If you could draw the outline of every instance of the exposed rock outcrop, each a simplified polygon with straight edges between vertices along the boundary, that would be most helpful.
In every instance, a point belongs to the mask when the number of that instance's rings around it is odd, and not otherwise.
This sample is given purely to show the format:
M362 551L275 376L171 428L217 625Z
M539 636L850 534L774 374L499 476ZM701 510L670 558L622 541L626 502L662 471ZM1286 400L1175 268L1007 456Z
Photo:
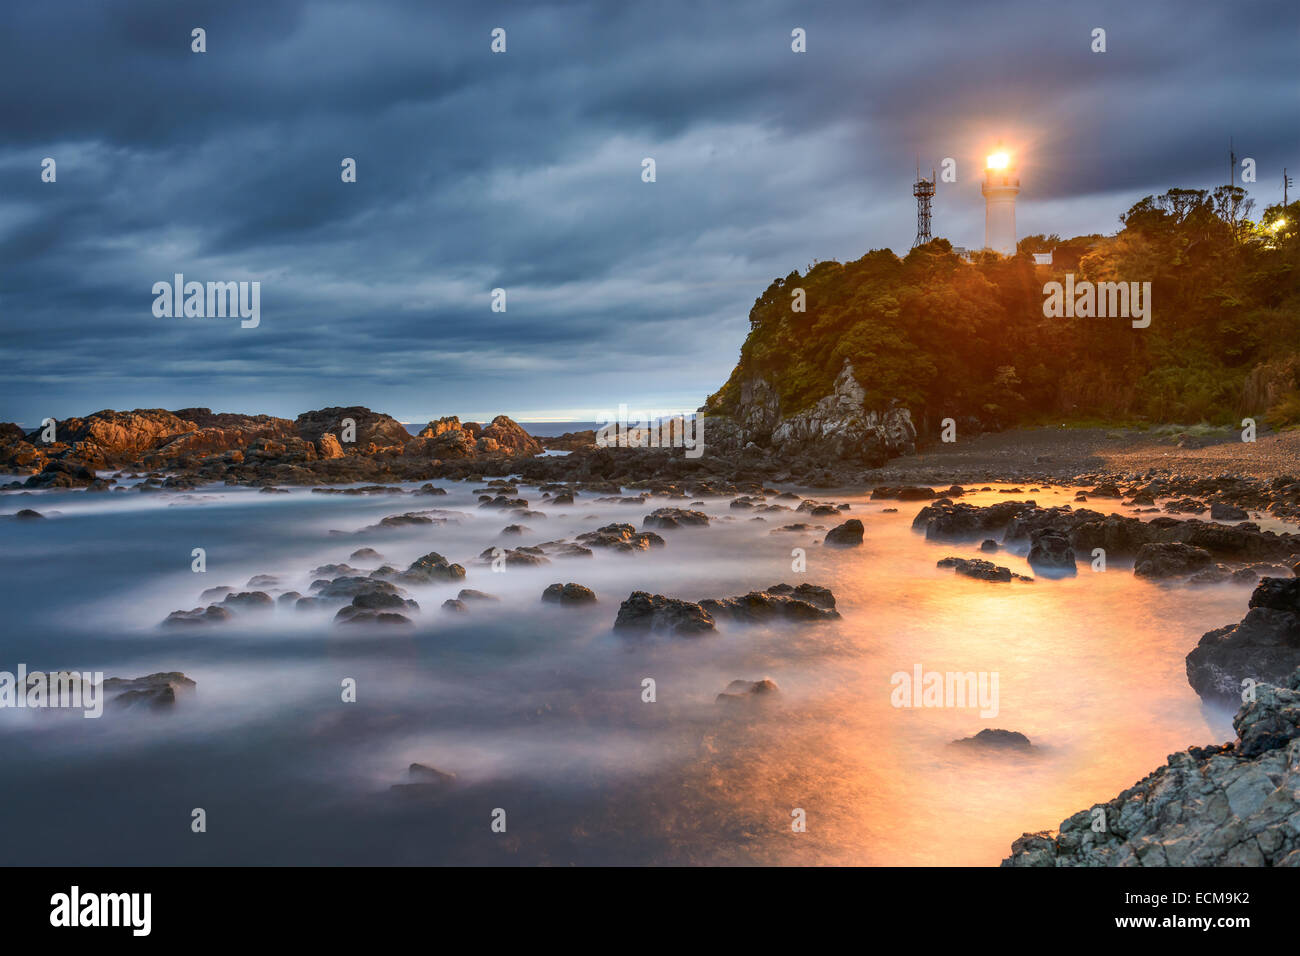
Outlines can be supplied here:
M1168 757L1168 762L1105 804L1082 810L1062 822L1058 832L1027 833L1013 843L1011 854L1001 866L1300 866L1300 714L1300 673L1297 669L1282 685L1261 684L1232 721L1239 738L1222 746L1195 747Z
M858 383L852 364L846 358L829 394L810 407L787 415L774 388L762 377L751 378L741 384L738 403L723 416L711 412L706 419L705 441L724 450L742 449L751 443L787 459L805 458L825 462L846 462L878 466L889 458L913 451L917 433L908 409L894 404L884 409L867 409L865 389Z
M1266 578L1260 581L1249 601L1249 609L1241 622L1207 632L1186 658L1186 670L1189 683L1198 694L1207 699L1234 702L1240 699L1244 680L1273 683L1281 682L1300 665L1300 579Z

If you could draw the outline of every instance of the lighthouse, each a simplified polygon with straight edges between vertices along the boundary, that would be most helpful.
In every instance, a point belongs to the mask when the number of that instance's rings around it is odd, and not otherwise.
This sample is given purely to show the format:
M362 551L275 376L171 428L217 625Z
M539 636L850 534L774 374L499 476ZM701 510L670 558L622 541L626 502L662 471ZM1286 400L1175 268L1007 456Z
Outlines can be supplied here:
M1018 172L1012 163L1009 155L1000 149L988 156L982 190L986 203L985 248L1007 256L1015 255L1016 250L1015 199L1020 190Z

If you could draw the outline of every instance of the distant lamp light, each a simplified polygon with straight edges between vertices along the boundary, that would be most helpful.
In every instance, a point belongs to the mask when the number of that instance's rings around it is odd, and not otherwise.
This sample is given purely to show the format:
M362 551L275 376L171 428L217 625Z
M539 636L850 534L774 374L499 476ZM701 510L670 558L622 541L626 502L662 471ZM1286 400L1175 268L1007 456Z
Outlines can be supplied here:
M1003 152L996 152L987 156L987 168L992 169L1006 169L1009 165L1009 157L1007 153Z
M1286 218L1280 218L1271 225L1270 229L1275 232L1286 226L1287 222Z

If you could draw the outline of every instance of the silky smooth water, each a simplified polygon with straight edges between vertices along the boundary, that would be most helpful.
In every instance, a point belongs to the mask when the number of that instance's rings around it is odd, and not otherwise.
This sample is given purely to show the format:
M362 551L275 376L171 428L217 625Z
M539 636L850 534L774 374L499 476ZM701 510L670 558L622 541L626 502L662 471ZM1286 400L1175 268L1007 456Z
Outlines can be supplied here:
M1229 711L1204 706L1185 680L1184 657L1206 630L1241 619L1251 588L1237 584L1198 589L1139 581L1123 562L1069 579L988 584L934 566L947 554L985 558L1032 575L1022 556L928 541L909 527L922 503L870 502L863 493L819 493L818 500L848 502L867 527L862 548L824 550L820 533L770 533L787 522L839 523L802 514L731 511L728 498L707 500L712 527L662 531L667 548L629 555L609 553L498 573L475 561L482 549L567 538L615 520L637 525L655 507L688 503L655 498L643 505L597 504L585 494L571 507L549 507L532 487L518 490L545 521L477 508L476 485L444 481L448 496L271 494L219 485L184 494L46 492L0 498L0 513L31 507L50 516L42 522L0 521L0 670L96 670L124 678L177 669L198 683L172 712L111 710L95 721L75 713L0 709L0 862L45 864L292 863L548 863L997 864L1022 832L1055 827L1065 816L1111 798L1184 748L1232 739ZM331 624L332 613L278 608L211 628L160 629L169 611L199 606L199 591L269 573L307 594L311 569L370 546L399 568L432 549L467 567L467 579L408 591L422 606L411 629L367 629ZM783 582L830 586L843 619L833 624L746 626L721 621L715 635L632 637L610 630L620 602L637 589L695 600L733 595ZM898 708L891 703L891 674L924 670L999 674L999 714L986 720L976 708ZM1023 731L1036 745L1031 755L974 753L948 744L988 726ZM457 774L456 785L435 797L391 791L413 760ZM461 512L460 523L355 534L386 515L432 508ZM733 678L776 680L778 699L725 707L714 700ZM594 588L600 604L580 611L541 603L544 587L569 580ZM464 586L502 597L457 616L439 607ZM1047 505L1070 502L1074 488L1013 495ZM534 533L502 540L500 529L521 519ZM206 548L207 572L191 572L191 550ZM192 809L206 810L207 833L191 832ZM979 505L1008 498L998 490L964 498ZM343 679L356 679L358 701L342 702ZM807 571L791 571L795 547L807 549ZM658 700L642 701L643 679L654 678ZM506 832L491 830L495 810L505 810ZM807 832L793 831L793 811L803 810Z

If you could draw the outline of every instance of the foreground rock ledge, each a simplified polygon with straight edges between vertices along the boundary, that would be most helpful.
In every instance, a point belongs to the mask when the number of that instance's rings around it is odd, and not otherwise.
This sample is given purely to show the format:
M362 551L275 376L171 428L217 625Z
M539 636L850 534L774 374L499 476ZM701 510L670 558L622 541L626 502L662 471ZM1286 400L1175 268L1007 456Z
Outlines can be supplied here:
M1059 832L1028 833L1016 840L1002 866L1300 866L1300 672L1298 668L1282 686L1263 684L1256 687L1256 699L1242 707L1232 722L1239 736L1235 743L1197 748L1169 756L1167 763L1106 804L1080 811L1061 823ZM1105 830L1094 832L1094 821L1105 819Z

